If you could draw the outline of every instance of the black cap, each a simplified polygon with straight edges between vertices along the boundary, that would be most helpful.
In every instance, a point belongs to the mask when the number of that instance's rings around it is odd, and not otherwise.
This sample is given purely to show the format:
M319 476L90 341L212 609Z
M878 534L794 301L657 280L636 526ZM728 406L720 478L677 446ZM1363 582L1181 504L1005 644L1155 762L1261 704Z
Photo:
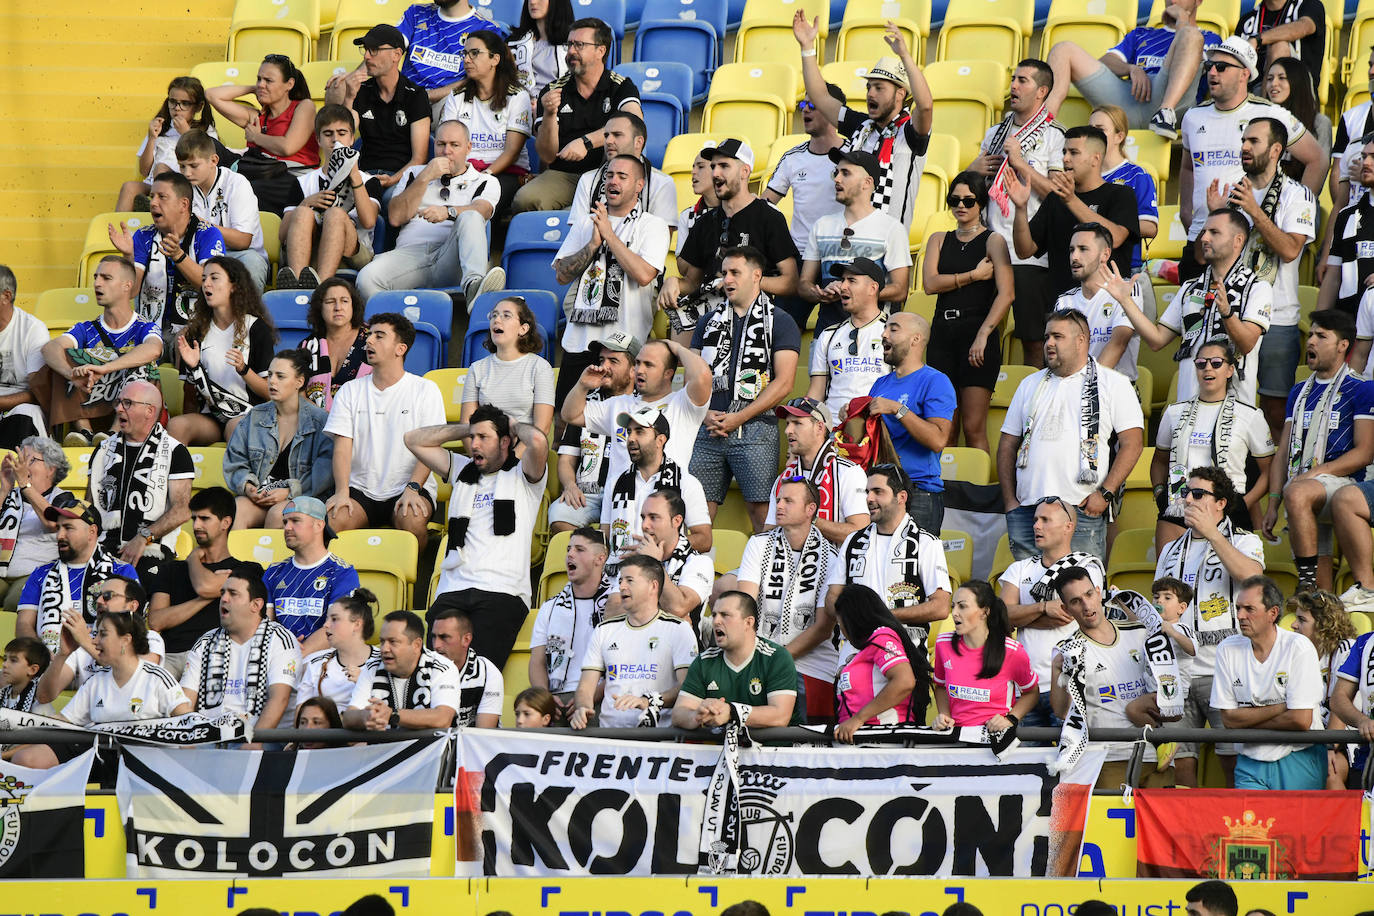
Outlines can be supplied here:
M746 164L752 170L755 165L755 157L753 151L747 143L738 139L731 138L706 146L701 150L700 155L703 159L712 160L718 157L734 158Z
M881 180L881 166L876 156L868 152L857 150L844 150L836 148L829 151L828 156L833 163L849 162L865 170L873 179L875 183Z
M61 518L76 519L100 528L99 514L89 502L79 499L69 493L60 493L43 512L44 518L55 523Z
M385 45L390 45L405 51L407 44L404 36L396 26L385 23L380 23L372 27L361 37L354 39L353 44L361 47L375 49Z
M839 278L847 274L856 274L869 277L881 286L886 282L886 272L884 268L869 258L858 257L849 262L831 264L830 273L832 277Z

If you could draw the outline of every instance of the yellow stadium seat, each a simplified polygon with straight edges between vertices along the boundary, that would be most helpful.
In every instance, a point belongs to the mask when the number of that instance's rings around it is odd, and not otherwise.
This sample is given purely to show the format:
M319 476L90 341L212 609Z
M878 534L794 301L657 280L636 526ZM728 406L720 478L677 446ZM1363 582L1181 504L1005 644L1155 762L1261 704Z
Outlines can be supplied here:
M1036 370L1030 366L1011 364L1004 364L1000 370L990 402L986 429L989 443L994 453L1001 436L1001 427L1012 398L1019 384L1026 378L1033 374Z
M1109 553L1109 567L1115 567L1118 563L1133 562L1148 562L1152 570L1157 562L1157 555L1154 539L1154 526L1143 528L1119 529Z
M909 292L903 311L919 314L928 321L933 321L934 311L937 296L925 293L919 289Z
M1146 255L1152 259L1169 259L1176 260L1182 256L1184 246L1187 241L1187 229L1180 220L1178 204L1159 206L1160 223L1158 235L1147 244Z
M1343 110L1348 110L1370 100L1371 96L1367 86L1351 87L1347 92L1342 101L1342 106Z
M554 597L567 581L566 570L566 555L571 535L571 531L561 531L551 535L546 551L535 601L540 604Z
M231 555L241 560L256 562L265 567L291 557L293 552L286 547L281 529L239 529L230 531L228 538L228 548Z
M1297 590L1298 576L1291 546L1286 541L1278 544L1272 544L1267 540L1263 540L1265 559L1265 568L1264 573L1276 582L1285 595L1291 595Z
M1125 147L1127 158L1148 169L1155 178L1160 200L1164 200L1164 184L1170 172L1170 162L1172 151L1172 142L1148 130L1133 130L1128 132Z
M745 139L755 151L756 155L771 148L775 140L791 131L793 110L797 100L798 86L797 71L786 63L752 64L725 64L715 73L702 118L702 131Z
M847 104L853 109L863 111L866 103L867 76L872 63L848 60L831 62L822 66L821 71L826 82L840 87L845 93Z
M941 28L937 44L937 61L943 62L982 59L997 61L1004 68L1004 78L1009 75L1016 62L1024 57L1026 40L1015 19L1005 16L947 16Z
M1292 612L1286 612L1281 617L1278 623L1279 627L1291 632L1296 619L1296 614Z
M733 482L726 492L725 499L720 505L713 523L713 530L733 530L752 535L752 524L741 492Z
M820 35L817 44L818 54L824 55L824 40L829 35L829 0L747 0L735 39L735 58L736 62L757 61L799 61L799 50L792 32L792 23L795 11L801 7L809 21L819 18Z
M759 180L757 189L760 193L771 179L778 166L783 155L796 146L810 141L810 136L804 133L794 133L781 136L774 140L768 150L767 157L767 164L762 175ZM789 193L783 200L787 200L794 196ZM763 150L755 150L756 156Z
M176 367L168 364L161 364L157 367L159 378L158 383L163 395L164 404L170 416L177 416L182 413L184 405L184 383Z
M998 579L1015 560L1010 548L1009 537L1005 532L999 537L995 552L989 581L1000 591L996 583Z
M941 477L945 480L955 480L973 484L985 485L992 481L992 461L990 456L985 450L965 447L946 447L940 455Z
M693 163L706 144L712 142L716 143L729 138L728 134L699 132L678 135L670 139L664 153L662 171L677 179L681 176L685 183L679 182L679 203L685 201L689 203L697 199L690 192L690 179ZM756 162L754 173L761 174L765 164L758 161L756 149ZM688 190L685 196L681 193L684 187Z
M236 0L228 38L228 59L259 60L270 54L285 54L297 65L314 59L315 42L320 33L320 0Z
M528 650L513 650L502 670L504 692L501 723L507 728L514 727L514 702L516 697L531 685L529 674L530 654ZM526 619L527 624L531 622L535 616L532 612Z
M263 234L264 247L271 265L273 277L280 262L280 233L281 217L274 213L267 211L259 211L260 222Z
M714 569L718 576L735 572L739 567L743 551L750 535L746 532L725 528L714 528L713 533L713 545L712 549Z
M461 414L461 405L464 383L468 368L443 368L429 371L425 374L425 378L435 383L443 394L445 403L446 421L450 423L458 422Z
M94 319L102 311L95 301L93 289L85 287L67 287L46 290L40 294L33 308L33 315L43 322L53 336L63 333L82 321Z
M788 400L805 396L810 383L809 364L809 359L799 359L794 374L794 386ZM813 310L808 320L808 327L802 331L802 337L800 353L809 354L814 334L813 325L814 317L818 310Z
M119 254L110 240L108 230L109 225L118 226L122 221L132 231L152 224L148 213L126 212L105 212L92 217L88 225L78 266L77 286L89 287L93 279L96 266L104 256ZM86 317L90 317L99 309L93 309Z
M1145 528L1153 526L1157 519L1158 512L1152 493L1148 489L1127 489L1123 495L1121 507L1116 517L1116 523L1120 529Z
M875 61L892 53L884 38L889 21L901 31L915 58L917 48L924 49L925 37L921 35L920 26L912 20L900 17L894 18L883 16L862 17L852 16L847 9L837 42L836 55L838 60L866 60Z
M1241 16L1241 0L1210 0L1206 4L1198 7L1196 17L1199 28L1213 31L1224 38L1233 34ZM1168 4L1166 0L1154 0L1147 22L1153 26L1161 24L1164 10Z
M1086 125L1093 109L1093 105L1081 95L1077 87L1071 86L1069 92L1060 108L1056 113L1056 119L1063 127L1068 128Z
M361 37L373 26L379 23L398 23L408 5L410 0L337 0L337 8L334 14L328 49L329 59L347 61L353 66L361 60L361 48L353 44L354 40Z
M913 25L919 37L917 41L908 43L913 57L920 66L926 64L926 43L931 33L932 5L930 0L850 0L845 5L838 47L844 48L846 40L846 31L849 27L876 20L892 20L897 23ZM880 47L876 47L870 56L873 61L890 53L884 42ZM859 54L849 58L841 52L836 59L863 59L865 55ZM881 31L877 37L882 42Z
M223 462L226 449L222 446L206 446L189 448L196 471L196 475L192 483L193 492L215 487L226 487L223 471Z
M1300 314L1299 319L1299 327L1305 335L1310 328L1310 319L1312 312L1316 310L1319 287L1304 284L1298 286L1298 294Z
M932 164L942 168L951 181L963 170L965 163L961 143L955 135L937 131L931 135L927 152L927 166Z
M337 17L337 11L339 0L320 0L320 27L322 32L327 32L332 28Z
M1363 612L1353 612L1349 615L1353 625L1354 625L1357 636L1370 632L1374 627L1368 615Z
M89 488L89 471L93 450L91 446L75 447L64 447L63 449L71 468L67 475L59 484L63 489L79 494Z
M416 577L419 554L418 540L409 532L392 529L360 529L343 532L329 545L332 553L356 567L363 586L374 592L378 596L380 614L412 607L411 592Z
M1153 564L1146 566L1138 563L1138 568L1108 569L1108 583L1112 589L1117 589L1135 591L1148 596L1155 577Z
M969 162L978 155L986 131L1000 115L1007 86L1007 71L1005 66L996 60L938 61L927 66L924 72L934 100L935 122L941 125L940 131L957 138L962 158Z
M1138 7L1134 0L1052 0L1045 25L1041 31L1040 57L1047 60L1050 47L1061 41L1074 41L1095 57L1100 57L1106 50L1120 41L1127 31L1134 27L1138 19Z
M310 90L312 99L316 104L317 108L324 103L327 82L333 77L345 75L357 66L355 61L332 60L313 61L296 65L304 76Z
M952 529L943 529L940 533L948 569L951 575L957 577L956 584L965 582L972 578L972 567L974 544L972 536L962 530Z
M1374 9L1362 2L1349 29L1346 55L1342 62L1343 75L1347 84L1352 87L1363 82L1354 76L1367 62L1371 47L1374 43Z
M1153 386L1152 407L1155 412L1160 410L1173 400L1169 393L1171 383L1177 376L1178 364L1173 361L1180 341L1176 338L1160 350L1155 351L1143 343L1139 350L1137 361L1138 366L1150 370ZM1177 291L1177 287L1162 287L1156 290L1158 309L1161 315Z

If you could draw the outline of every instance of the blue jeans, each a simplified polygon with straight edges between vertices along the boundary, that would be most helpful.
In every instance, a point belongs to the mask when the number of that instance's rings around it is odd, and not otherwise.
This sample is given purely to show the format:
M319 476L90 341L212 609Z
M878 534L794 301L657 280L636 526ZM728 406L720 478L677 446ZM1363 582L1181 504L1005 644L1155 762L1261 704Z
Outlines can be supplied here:
M385 290L452 287L478 279L486 273L489 253L486 222L476 211L462 211L454 222L448 237L442 242L423 245L406 245L378 255L359 272L356 285L365 298Z
M1011 551L1015 559L1020 560L1039 555L1034 540L1033 528L1035 504L1020 506L1006 513L1007 527ZM1077 522L1071 545L1072 550L1085 552L1096 556L1106 564L1106 520L1103 516L1091 517L1080 508L1076 508Z
M916 524L922 529L938 537L940 536L945 508L942 491L925 491L913 489L908 496L907 512Z

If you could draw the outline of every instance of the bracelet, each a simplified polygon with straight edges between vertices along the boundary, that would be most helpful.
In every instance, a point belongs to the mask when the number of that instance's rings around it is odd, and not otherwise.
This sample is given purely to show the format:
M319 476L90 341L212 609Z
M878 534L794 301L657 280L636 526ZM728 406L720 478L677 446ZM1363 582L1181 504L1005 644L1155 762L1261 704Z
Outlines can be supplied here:
M364 187L364 183L360 183L354 184L350 183L350 186L355 189L359 189Z
M808 50L802 50L800 55L802 58L815 57L817 56L817 49L813 48Z
M186 260L187 256L187 252L183 251L182 255L174 260L172 264L179 264Z

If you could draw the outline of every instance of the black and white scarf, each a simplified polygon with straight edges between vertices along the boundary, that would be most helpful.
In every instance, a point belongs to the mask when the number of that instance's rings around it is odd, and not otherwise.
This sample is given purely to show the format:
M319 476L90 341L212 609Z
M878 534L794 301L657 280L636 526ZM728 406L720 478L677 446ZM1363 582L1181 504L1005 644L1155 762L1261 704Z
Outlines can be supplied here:
M1214 647L1226 638L1239 632L1235 606L1234 583L1220 556L1208 541L1202 540L1206 546L1194 582L1194 596L1192 606L1196 613L1194 628L1198 646ZM1188 528L1183 535L1165 546L1159 565L1168 575L1186 582L1185 568L1194 540L1194 532ZM1227 541L1233 540L1233 527L1229 518L1223 517L1217 528Z
M178 444L161 424L156 423L145 441L137 447L132 468L126 468L123 449L128 447L122 435L111 437L99 445L91 461L93 471L99 467L99 479L92 473L91 493L101 514L106 544L123 543L134 531L126 525L126 507L132 507L134 525L159 518L166 512L169 478L173 453Z
M733 333L734 307L726 302L712 312L703 330L701 356L713 371L713 391L730 390L730 378L733 373L734 382L729 410L736 413L759 396L771 381L773 304L767 294L760 293L745 315L738 352L734 352Z
M1183 518L1183 492L1186 487L1190 470L1188 457L1191 441L1201 407L1200 398L1194 398L1184 404L1174 428L1170 449L1168 471L1168 498L1167 515L1174 518ZM1236 429L1237 397L1229 386L1217 414L1211 440L1211 466L1225 467Z
M577 296L568 321L577 324L604 324L618 321L627 279L624 269L612 252L607 240L603 240L592 261L579 278ZM637 205L621 222L616 231L621 240L629 238L641 213Z
M50 728L69 731L90 731L131 741L167 746L193 746L232 742L250 742L252 738L252 726L241 717L231 714L210 718L198 712L187 713L176 717L77 726L65 720L17 710L0 708L0 735L7 731L31 728Z
M191 285L162 251L160 241L163 235L155 231L137 304L138 317L153 323L162 330L164 341L171 342L192 317L200 292L199 285ZM181 249L188 257L195 257L195 236L201 225L199 218L193 213L189 215L187 229L178 241Z
M320 191L332 191L336 195L332 207L343 209L345 213L350 212L357 206L351 180L354 164L360 157L359 151L349 146L336 145L320 170ZM317 224L322 224L325 216L325 211L316 211L314 215Z
M1080 403L1080 429L1079 468L1076 481L1081 484L1098 484L1102 478L1099 472L1099 457L1101 402L1097 361L1089 355L1083 371L1084 375ZM1017 460L1017 468L1028 467L1031 437L1035 430L1038 414L1053 373L1050 368L1042 370L1027 413Z
M580 432L579 440L577 444L580 450L576 475L578 487L585 495L594 495L602 493L605 487L610 467L610 459L612 436L596 433L584 427ZM587 394L587 403L599 402L606 399L606 395L598 388Z
M1200 276L1185 283L1178 293L1185 303L1182 315L1182 340L1173 360L1180 363L1195 357L1203 344L1216 337L1229 338L1216 300L1212 268L1209 264ZM1227 298L1227 312L1243 318L1253 284L1259 279L1241 256L1234 264L1221 283ZM1189 310L1186 303L1200 299L1201 307L1198 311ZM1237 364L1235 378L1241 381L1244 377L1243 366Z
M768 532L761 563L763 578L758 584L759 612L758 635L784 645L811 624L829 576L829 567L833 551L814 523L809 529L799 556L795 554L782 527L777 527Z
M210 378L203 364L198 364L185 370L185 377L194 385L204 405L212 416L222 424L245 414L252 406L247 398L227 388Z
M196 703L196 710L210 709L222 705L229 674L230 636L225 628L221 627L206 634L192 649L201 653ZM279 635L274 631L279 630L294 638L286 628L272 620L264 619L256 629L248 644L248 658L245 675L244 695L248 713L254 717L260 715L266 704L268 693L267 674L271 640Z
M991 141L984 150L988 155L1003 155L1008 142L1016 142L1024 156L1040 144L1044 135L1053 123L1053 116L1044 104L1019 127L1014 124L1014 114L1009 113L999 125ZM1011 202L1006 190L1006 173L1011 168L1005 156L989 189L989 196L998 206L1004 216L1010 216L1012 208Z
M17 545L18 536L23 517L25 504L21 487L16 484L12 486L0 507L0 578L8 577L8 569Z
M33 712L34 707L37 703L37 697L39 678L34 676L22 691L15 693L12 686L7 685L0 689L0 708L27 713Z
M803 470L800 456L789 455L785 468L775 484L774 491L775 497L784 482L798 476L804 476L816 485L820 499L816 517L824 520L841 522L845 519L835 517L839 510L837 497L838 481L842 467L853 465L837 450L833 436L827 436L817 453L810 469Z
M1330 431L1332 411L1337 401L1341 400L1343 381L1352 372L1347 364L1342 363L1334 375L1326 384L1315 406L1310 412L1310 421L1304 425L1301 421L1303 416L1308 414L1307 408L1313 389L1319 384L1315 372L1307 377L1298 393L1294 409L1295 416L1291 426L1287 450L1288 474L1289 479L1309 470L1314 466L1325 462L1328 437Z
M874 589L892 610L923 604L929 596L920 572L922 537L928 540L930 549L942 549L938 540L928 533L922 531L909 516L904 515L900 524L891 537L891 552L885 557L872 556L872 547L877 535L877 522L856 532L849 539L844 559L848 581L859 582L869 572L871 563L875 574L882 566L882 573L875 575L873 581L884 582L887 590ZM902 624L920 653L925 651L929 628L920 624Z
M82 574L80 595L72 594L68 566L59 559L49 566L40 586L37 617L37 634L52 654L56 655L61 644L62 616L64 609L72 607L78 608L87 624L94 624L97 616L96 599L92 591L94 586L115 576L116 557L97 545Z
M442 658L431 650L423 649L412 674L403 680L399 692L396 683L397 679L390 674L379 660L373 663L374 671L370 696L374 699L382 700L394 711L432 708L432 684L434 671L441 667L437 659ZM450 664L447 659L443 659L443 664Z
M482 475L476 464L470 461L459 471L450 501L450 516L448 521L449 552L464 548L477 491ZM519 460L512 451L496 476L492 503L493 523L493 534L498 537L513 535L516 527L516 495L517 491L515 474L509 473L518 466Z
M572 583L568 583L550 602L547 618L546 649L546 668L550 682L562 685L560 692L575 686L579 675L573 669L581 660L573 655L577 643L579 627L583 625L577 614L578 600L591 601L591 615L585 626L594 629L601 624L605 615L605 608L613 582L604 572L591 599L578 599L574 596Z
M749 714L738 708L744 704L732 704L731 718L724 730L721 753L707 787L705 808L699 841L698 873L721 876L736 874L743 837L740 802L739 752L742 740L748 744L747 733L743 724Z
M892 202L896 176L893 166L893 155L897 136L911 121L910 113L904 113L886 125L880 125L870 119L864 123L846 145L847 149L865 150L872 146L872 153L878 160L880 168L880 177L875 183L872 199L873 207L884 212L890 212L889 207Z
M640 470L632 465L619 475L612 488L609 498L611 502L611 526L608 534L609 557L606 565L607 575L613 575L618 570L621 552L628 545L638 517L637 506L637 480ZM664 455L653 486L654 490L670 488L681 490L683 473L681 467Z
M1283 263L1259 231L1251 231L1240 258L1254 273L1255 277L1273 284ZM1267 188L1260 205L1263 214L1272 222L1279 206L1284 183L1288 180L1283 170L1276 166L1274 177Z
M1033 601L1038 602L1052 600L1056 597L1054 583L1061 573L1072 567L1081 567L1091 570L1095 569L1102 582L1107 578L1100 559L1086 552L1072 551L1043 569L1042 577L1030 587L1029 592Z

